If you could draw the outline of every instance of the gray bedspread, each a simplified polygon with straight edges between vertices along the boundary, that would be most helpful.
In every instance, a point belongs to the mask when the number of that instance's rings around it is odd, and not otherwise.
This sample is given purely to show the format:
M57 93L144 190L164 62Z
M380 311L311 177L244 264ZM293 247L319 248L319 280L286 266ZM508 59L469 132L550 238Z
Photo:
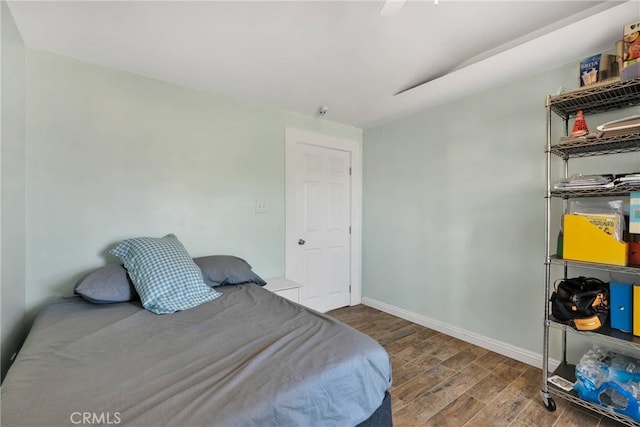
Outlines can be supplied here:
M292 303L256 285L218 287L224 296L192 309L167 315L156 315L141 308L139 302L95 305L76 297L61 299L47 306L37 318L25 343L2 385L2 427L68 426L94 424L129 426L323 426L352 426L367 419L380 405L391 382L391 371L387 353L376 341L335 319Z

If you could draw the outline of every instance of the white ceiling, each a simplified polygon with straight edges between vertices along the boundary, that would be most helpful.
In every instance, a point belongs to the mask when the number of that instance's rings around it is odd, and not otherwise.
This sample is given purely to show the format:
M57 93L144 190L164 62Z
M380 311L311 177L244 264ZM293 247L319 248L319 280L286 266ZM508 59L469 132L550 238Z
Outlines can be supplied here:
M565 64L613 47L622 34L622 25L640 18L640 0L619 1L478 1L407 1L397 15L384 17L379 14L383 1L69 1L9 1L9 6L26 45L82 60L248 101L263 103L309 115L315 115L320 105L328 106L327 119L365 128L536 72ZM417 84L415 89L394 95Z

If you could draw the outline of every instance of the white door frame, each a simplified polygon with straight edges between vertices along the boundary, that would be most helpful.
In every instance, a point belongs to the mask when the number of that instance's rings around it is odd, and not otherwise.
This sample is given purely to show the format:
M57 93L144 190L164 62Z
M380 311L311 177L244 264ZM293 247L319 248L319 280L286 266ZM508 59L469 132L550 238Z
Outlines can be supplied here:
M361 303L361 276L362 254L362 141L334 137L294 128L287 127L285 133L285 276L288 277L291 273L292 268L289 262L289 252L294 246L287 244L297 239L291 223L288 219L293 217L295 210L295 187L291 181L293 163L292 151L297 141L302 140L312 145L351 152L351 226L350 263L351 267L350 278L351 289L350 298L350 305L356 305Z

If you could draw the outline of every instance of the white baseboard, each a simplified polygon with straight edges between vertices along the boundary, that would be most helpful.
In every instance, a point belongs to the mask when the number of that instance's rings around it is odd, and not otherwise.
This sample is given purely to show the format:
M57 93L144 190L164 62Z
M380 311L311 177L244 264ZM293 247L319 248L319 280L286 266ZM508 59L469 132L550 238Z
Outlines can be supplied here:
M448 324L444 323L410 311L379 301L366 297L362 297L362 304L429 328L464 341L478 346L538 368L542 368L542 355L495 339L491 338ZM561 362L554 359L549 359L549 369L551 373Z

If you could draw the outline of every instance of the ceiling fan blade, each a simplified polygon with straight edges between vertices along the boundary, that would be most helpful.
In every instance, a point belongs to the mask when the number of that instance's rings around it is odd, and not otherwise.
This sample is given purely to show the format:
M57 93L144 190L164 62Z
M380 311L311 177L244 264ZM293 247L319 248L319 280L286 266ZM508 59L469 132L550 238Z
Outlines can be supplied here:
M395 15L400 12L406 0L386 0L383 5L380 11L380 15L385 16L391 16Z

